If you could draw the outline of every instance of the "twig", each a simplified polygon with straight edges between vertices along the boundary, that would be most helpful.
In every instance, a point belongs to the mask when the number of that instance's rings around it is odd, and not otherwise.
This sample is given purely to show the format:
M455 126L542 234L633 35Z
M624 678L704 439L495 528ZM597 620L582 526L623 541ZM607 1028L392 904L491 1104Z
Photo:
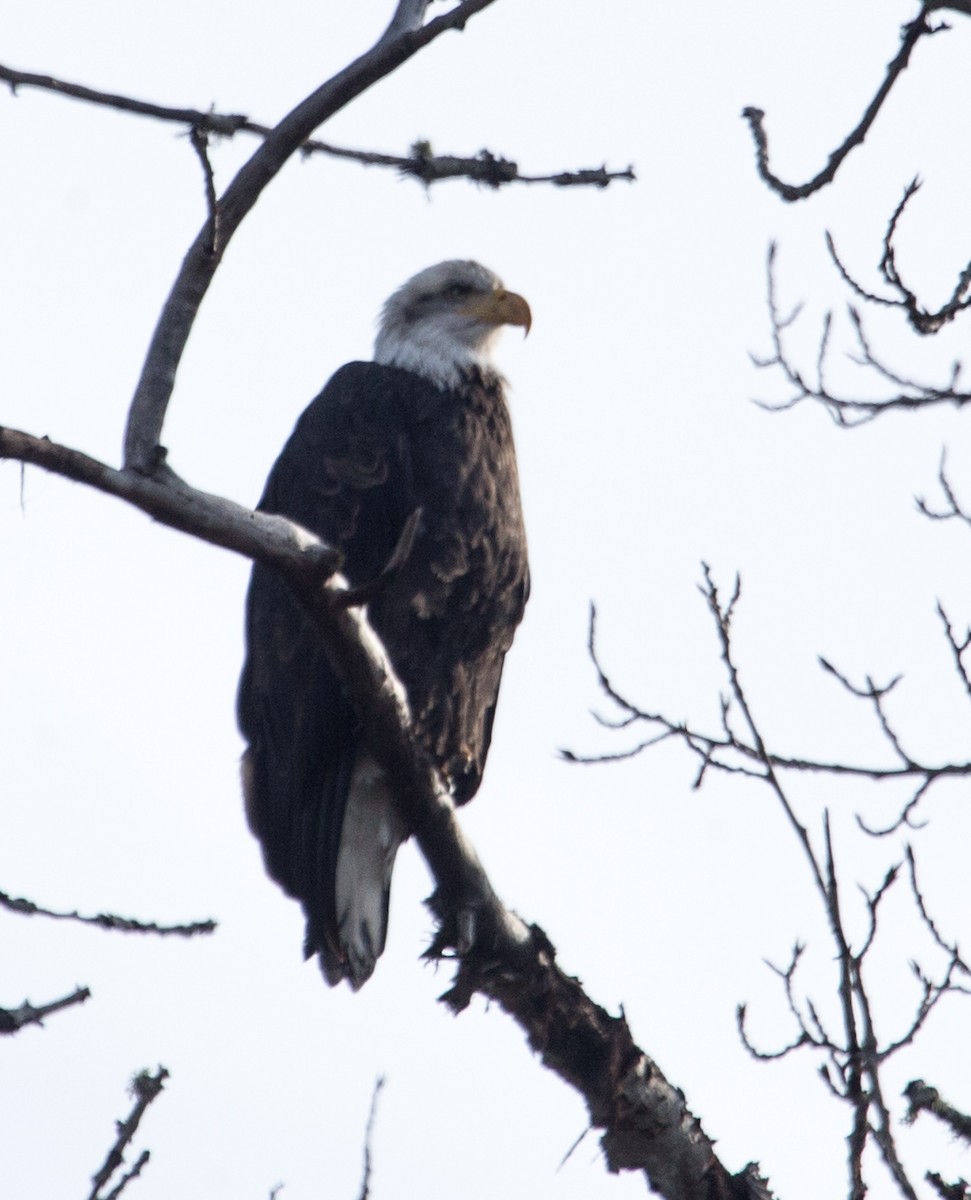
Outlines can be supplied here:
M375 1081L365 1133L363 1173L359 1200L368 1200L370 1193L370 1182L372 1170L372 1150L371 1146L379 1095L385 1083L384 1076L379 1076Z
M943 1200L968 1200L971 1195L971 1186L963 1179L951 1184L945 1182L938 1172L928 1171L925 1175L926 1180L931 1184Z
M825 314L816 361L816 378L812 382L795 364L786 345L787 335L801 312L799 304L786 314L780 310L776 295L775 272L776 247L771 243L767 256L767 300L771 326L772 354L765 356L750 355L756 368L779 370L792 391L788 398L780 402L754 401L759 407L770 412L788 411L807 399L821 404L837 425L843 428L855 428L891 411L916 411L943 404L961 408L971 402L971 392L959 389L961 363L954 363L948 383L936 386L910 379L893 370L872 350L860 312L850 305L848 311L858 348L851 359L857 366L873 372L887 383L895 391L881 399L867 400L836 395L826 380L832 329L832 314Z
M896 263L896 254L893 242L898 223L908 203L920 188L920 181L915 178L907 187L902 198L892 215L883 239L883 252L879 266L884 281L897 295L892 297L879 296L864 289L847 270L838 253L833 239L828 231L825 235L826 245L832 260L845 283L863 300L886 307L903 309L915 331L922 335L933 335L971 306L971 297L967 294L971 286L971 261L961 270L950 299L935 311L931 311L921 304L914 292L904 284Z
M934 941L948 956L954 963L957 969L966 975L971 976L971 967L960 956L957 944L948 942L941 934L929 913L925 900L917 880L915 855L911 846L907 845L905 849L905 855L908 863L911 888L912 894L923 922Z
M934 520L945 520L958 519L971 527L971 514L961 504L946 472L946 451L942 451L941 460L938 473L938 481L944 494L947 503L945 509L932 509L927 501L922 497L916 497L916 504L919 511L928 518ZM966 678L966 673L962 662L961 667L961 672Z
M913 1123L921 1112L926 1111L947 1125L955 1135L965 1142L971 1144L971 1117L959 1111L943 1099L937 1089L919 1079L909 1082L903 1093L908 1101L908 1111L904 1119L908 1123Z
M42 74L19 71L0 64L0 82L6 82L14 95L19 87L31 87L54 92L78 100L160 120L180 123L222 136L230 137L248 125L248 118L239 114L219 114L212 111L205 112L193 109L164 106L90 88Z
M626 760L670 739L681 740L700 761L698 785L709 770L730 774L742 774L765 780L765 764L775 772L796 772L869 779L878 782L913 780L918 784L916 799L920 799L933 784L944 778L965 778L971 776L971 761L931 764L918 760L904 751L883 708L883 698L899 680L878 687L869 678L865 687L855 685L826 659L820 658L820 666L853 697L869 701L884 734L896 739L894 750L899 763L887 765L868 765L784 755L759 744L751 735L747 740L732 728L730 715L737 696L722 701L722 731L717 734L635 704L616 687L601 661L596 643L596 610L592 608L588 639L588 648L601 691L622 710L622 719L613 724L598 716L598 723L610 728L627 730L641 724L653 733L625 750L587 755L571 749L560 749L561 758L577 765L592 765ZM730 646L729 623L722 624L717 591L702 590L718 628L723 658L726 653L726 637ZM707 586L714 587L706 568Z
M169 1072L161 1065L153 1076L144 1070L133 1078L129 1091L136 1101L126 1121L117 1123L117 1136L102 1166L93 1177L93 1185L88 1200L116 1200L130 1180L138 1176L149 1159L149 1151L144 1151L130 1170L124 1174L120 1181L110 1193L102 1195L102 1190L124 1163L124 1151L136 1133L140 1122L148 1107L162 1091Z
M208 252L214 255L219 236L218 217L218 207L213 169L208 156L208 134L195 124L190 131L190 141L202 167L204 178L207 209L209 217Z
M79 987L71 994L63 998L44 1005L34 1006L26 999L18 1009L0 1009L0 1035L17 1033L22 1028L31 1024L42 1025L44 1018L53 1013L83 1002L90 998L90 990L85 987Z
M417 179L427 186L444 180L462 178L494 188L512 183L605 187L616 181L634 181L636 177L632 166L622 170L609 170L605 166L542 174L523 174L517 163L484 149L475 155L433 154L429 142L420 140L415 142L407 155L355 149L308 137L299 145L299 153L306 158L318 154L361 164L395 169L404 176ZM9 83L12 93L22 86L30 86L121 111L188 126L191 138L229 137L242 133L266 139L273 132L272 128L240 114L224 114L187 108L163 106L89 88L43 75L18 71L0 64L0 80Z
M891 1114L883 1095L882 1065L912 1043L944 995L971 991L956 981L956 973L968 971L956 950L940 934L929 915L917 885L913 854L907 850L913 898L933 941L949 955L943 972L933 979L915 963L910 964L921 991L909 1023L895 1037L879 1041L875 1029L872 1002L864 971L877 943L879 919L887 896L899 877L899 864L889 866L876 889L862 890L869 923L857 948L849 937L829 811L822 813L822 842L819 850L782 784L784 770L820 770L833 775L862 773L860 768L838 763L822 764L778 755L767 746L743 686L732 644L732 625L742 591L737 577L728 599L722 597L708 566L703 564L704 583L701 589L713 621L728 682L728 693L720 698L721 732L718 736L637 706L616 687L598 659L592 619L589 646L602 692L620 709L621 719L606 724L627 731L640 721L658 731L642 745L655 744L667 737L676 737L701 760L699 781L710 768L752 775L770 788L800 843L816 890L823 904L835 949L838 978L836 989L843 1026L838 1036L829 1033L812 999L797 997L795 982L804 947L797 942L787 968L768 965L782 982L796 1032L782 1048L763 1050L748 1036L746 1005L737 1009L738 1033L747 1052L758 1060L781 1059L805 1047L826 1057L819 1074L831 1092L851 1109L847 1161L850 1200L862 1200L867 1191L863 1162L868 1145L875 1145L899 1195L916 1200L915 1191L897 1151ZM887 700L900 681L897 677L882 685L869 677L859 686L823 658L820 665L851 696L867 703L897 763L870 774L874 780L909 775L919 780L918 792L898 823L909 820L912 808L938 778L937 769L923 763L907 749L886 708ZM959 672L964 673L962 655L971 645L971 633L962 641L945 620L946 635ZM971 764L961 764L960 774L967 774Z
M210 919L204 921L178 925L161 925L154 922L144 922L129 918L106 913L89 916L83 915L75 911L57 911L44 908L29 900L22 898L15 898L0 890L0 907L21 915L33 916L38 915L57 920L69 920L96 926L103 929L123 932L144 933L166 936L170 935L188 937L215 932L216 922Z

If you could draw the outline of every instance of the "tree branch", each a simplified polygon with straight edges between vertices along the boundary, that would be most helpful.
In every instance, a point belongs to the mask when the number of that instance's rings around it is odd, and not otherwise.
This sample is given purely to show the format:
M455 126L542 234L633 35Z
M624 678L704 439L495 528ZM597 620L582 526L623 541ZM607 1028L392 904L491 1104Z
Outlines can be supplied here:
M162 1091L169 1072L161 1065L153 1076L144 1070L133 1078L129 1091L136 1101L126 1121L117 1123L117 1137L102 1166L93 1178L93 1185L88 1200L116 1200L130 1181L138 1176L151 1157L149 1151L143 1151L132 1168L124 1174L110 1193L104 1195L102 1191L124 1162L124 1151L133 1138L148 1107Z
M767 185L788 203L806 198L833 181L839 168L852 150L863 142L898 77L907 67L914 48L921 37L949 28L945 25L931 26L927 20L927 6L923 6L917 18L903 27L900 50L888 66L884 80L856 126L837 149L830 154L825 167L806 183L795 185L784 182L770 170L768 140L764 127L765 112L752 106L744 108L741 116L748 122L755 144L758 173Z
M895 249L893 241L899 222L908 203L920 188L920 181L915 178L908 186L890 219L883 241L883 253L878 267L884 282L896 293L895 297L880 296L865 290L852 276L842 262L829 231L825 235L826 245L832 260L844 282L863 300L883 306L903 309L913 329L921 335L933 335L971 306L971 261L960 271L950 298L937 310L931 311L921 304L916 294L905 284L897 266Z
M53 92L68 98L156 119L190 125L203 131L229 137L249 126L248 118L240 114L220 114L210 111L164 106L94 89L47 75L21 71L0 64L0 82L6 82L15 96L19 87L30 87Z
M372 1094L371 1103L365 1131L363 1172L359 1200L368 1200L370 1193L370 1185L372 1169L372 1149L371 1144L376 1117L377 1107L380 1092L385 1083L384 1076L379 1076L376 1080Z
M211 247L209 219L190 247L158 321L130 408L125 438L125 465L148 476L157 470L164 456L159 444L165 414L186 342L202 301L231 237L266 187L314 129L447 30L464 28L465 22L495 0L467 0L418 29L379 43L323 84L291 111L272 131L231 182L219 200L219 237Z
M484 148L475 155L433 154L429 141L418 139L411 147L407 156L344 147L308 137L299 145L299 152L304 158L316 154L357 162L362 165L391 168L428 186L449 179L463 178L495 189L512 183L605 187L616 181L635 181L634 167L613 171L604 166L541 174L525 174L517 163ZM0 65L0 81L6 81L14 94L19 86L31 86L118 110L190 127L190 139L197 154L206 136L231 137L241 132L267 139L273 130L240 114L223 114L186 108L163 106L92 89L47 76L19 71ZM207 203L211 220L216 201L208 162L202 163L207 177Z
M875 890L862 889L868 921L857 947L850 936L828 809L822 811L822 842L817 846L783 785L783 770L821 770L834 775L871 774L875 780L912 772L921 782L896 826L909 819L911 810L939 776L908 751L884 705L899 679L880 686L868 677L860 687L823 660L820 664L851 696L868 702L897 765L874 772L837 763L825 764L781 756L768 748L743 688L732 642L732 623L742 592L737 578L728 598L723 598L705 565L702 592L714 623L720 655L728 680L728 693L720 698L721 732L715 735L635 705L612 682L597 657L592 613L589 648L601 689L622 713L617 721L600 723L621 731L643 722L653 734L634 749L635 753L674 736L701 760L696 787L710 768L751 776L771 789L800 845L816 892L822 903L835 948L836 990L843 1027L839 1034L829 1034L812 1000L797 998L794 978L804 950L797 942L787 969L769 966L783 982L787 1004L797 1030L782 1049L763 1051L753 1044L746 1025L746 1006L737 1008L738 1032L747 1051L758 1060L781 1059L805 1047L826 1057L820 1073L830 1092L851 1109L847 1159L850 1200L862 1200L867 1192L863 1161L868 1144L874 1143L899 1194L910 1200L918 1199L898 1153L890 1110L883 1096L882 1069L887 1060L912 1043L944 995L969 990L955 982L956 974L967 970L955 947L946 942L931 919L918 888L913 854L908 850L913 901L934 945L947 953L948 961L935 979L914 963L909 964L921 990L908 1025L895 1037L879 1041L864 966L873 956L884 899L899 877L899 862L889 867ZM942 615L952 656L962 680L966 674L961 656L971 643L971 634L960 640ZM571 753L572 761L604 761L607 756L585 759ZM968 774L971 764L962 764L959 774Z
M126 501L163 524L281 569L293 568L324 579L333 574L341 562L339 553L299 526L280 516L252 511L223 498L198 491L188 486L172 472L164 469L151 478L130 470L117 470L75 449L7 427L0 426L0 459L10 459L35 466Z
M909 1082L903 1093L908 1101L908 1110L905 1120L909 1123L914 1123L921 1111L927 1111L948 1126L956 1137L971 1145L971 1117L959 1111L943 1099L937 1089L919 1079Z
M154 922L144 922L111 914L103 913L92 916L83 915L75 911L68 912L44 909L28 899L12 897L0 890L0 907L21 915L33 916L38 915L57 920L68 920L96 926L103 929L114 931L155 934L161 936L180 936L188 938L201 934L210 934L216 930L216 922L212 919L185 925L160 925Z
M87 987L80 987L67 996L44 1005L34 1006L26 999L18 1009L0 1009L0 1035L17 1033L22 1028L31 1024L42 1025L45 1017L60 1010L85 1002L92 995Z
M250 512L220 498L197 492L168 470L158 441L181 355L197 311L228 242L262 190L317 125L448 28L458 28L493 0L466 0L441 17L417 28L423 5L402 0L395 17L407 30L392 29L375 47L308 97L274 129L225 191L191 247L159 320L129 415L125 467L119 471L73 449L19 431L0 428L0 455L35 465L123 499L170 526L278 568L319 628L326 651L358 714L370 752L396 784L396 801L436 881L431 904L441 924L430 953L456 961L456 978L443 1000L457 1013L467 1006L474 991L495 999L520 1025L545 1064L584 1096L612 1170L639 1169L668 1200L733 1200L770 1196L754 1163L733 1177L721 1163L681 1095L634 1042L624 1016L613 1018L586 996L578 981L559 969L551 943L537 926L528 926L501 903L459 823L446 785L412 735L406 696L362 610L349 605L335 552L290 522ZM136 1079L137 1104L95 1181L94 1199L118 1165L144 1109L161 1087L166 1072ZM144 1155L116 1189L116 1195L147 1159Z
M946 520L957 519L971 527L971 513L962 506L946 472L946 450L942 453L938 476L938 480L946 501L946 506L942 509L931 508L929 502L922 497L916 497L916 504L919 511L931 520ZM971 695L971 681L958 654L958 660L962 675ZM941 614L947 627L950 641L950 628L945 617ZM952 646L957 654L957 648L952 639ZM961 650L966 649L969 643L965 642Z
M971 392L959 389L961 363L953 364L948 382L935 386L910 379L891 369L872 349L860 314L852 305L847 308L857 344L857 353L850 358L856 365L874 373L894 389L893 393L881 399L867 400L837 395L827 380L833 314L825 315L815 366L815 379L811 379L795 364L786 344L787 334L801 313L801 304L786 312L781 310L777 299L775 277L775 247L772 243L767 253L767 299L771 328L772 354L764 357L752 355L752 361L759 369L778 369L792 389L791 396L780 402L754 401L758 406L770 412L788 411L805 400L812 400L822 405L837 425L843 428L855 428L891 411L914 411L945 404L960 408L971 402ZM879 301L879 297L871 297L864 293L864 298Z
M610 1170L643 1169L654 1188L671 1200L726 1200L769 1195L754 1165L734 1177L722 1166L682 1096L634 1041L624 1017L613 1018L586 996L578 982L557 967L553 946L538 926L528 926L501 903L458 821L446 785L412 735L406 698L384 651L361 610L347 606L344 580L333 576L334 552L279 517L268 521L222 499L197 493L168 472L151 479L130 470L116 471L74 450L0 427L0 457L18 458L117 496L176 528L281 569L318 627L333 666L355 705L371 753L396 784L396 801L437 883L430 905L441 925L429 955L455 955L457 977L443 999L455 1013L466 1007L475 991L497 1001L518 1023L545 1064L584 1096L594 1126L603 1130L603 1145Z

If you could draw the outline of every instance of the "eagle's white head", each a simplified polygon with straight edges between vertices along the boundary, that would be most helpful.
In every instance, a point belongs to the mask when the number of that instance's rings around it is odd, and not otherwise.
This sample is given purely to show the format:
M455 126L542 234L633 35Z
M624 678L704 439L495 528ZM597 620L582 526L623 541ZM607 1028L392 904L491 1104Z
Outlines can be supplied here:
M528 334L531 322L530 308L521 295L506 290L497 275L474 261L450 260L425 269L413 277L392 295L383 308L374 350L374 361L416 372L442 388L455 387L470 367L493 371L490 354L502 325L522 326Z

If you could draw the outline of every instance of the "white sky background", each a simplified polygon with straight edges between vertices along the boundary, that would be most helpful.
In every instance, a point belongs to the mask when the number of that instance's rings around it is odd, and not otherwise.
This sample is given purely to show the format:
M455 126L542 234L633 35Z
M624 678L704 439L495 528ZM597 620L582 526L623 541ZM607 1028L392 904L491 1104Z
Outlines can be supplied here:
M535 586L511 657L485 785L464 819L501 896L557 944L561 962L612 1012L623 1004L638 1042L685 1093L730 1169L758 1158L781 1199L844 1195L847 1113L828 1097L808 1056L760 1066L744 1053L734 1029L735 1004L750 1001L750 1033L771 1049L794 1035L766 959L784 964L796 938L809 942L804 982L835 1026L832 950L804 861L768 791L719 779L691 792L695 764L674 746L610 769L563 765L557 747L617 749L588 716L600 704L585 649L589 600L599 604L602 654L616 681L645 706L715 725L722 678L714 634L696 585L705 558L725 589L743 572L736 652L762 730L780 752L888 761L870 720L816 666L820 652L858 679L906 673L894 715L923 756L967 759L967 711L933 607L940 597L959 630L971 619L967 529L921 519L912 496L931 494L943 444L959 491L971 464L961 412L890 417L843 433L816 407L771 417L749 402L785 394L747 355L769 350L764 291L765 245L778 238L781 299L807 302L794 342L810 370L823 311L846 302L821 240L829 227L853 270L873 287L884 223L913 174L927 181L900 230L900 264L930 305L942 302L971 250L965 109L971 21L923 43L868 140L822 196L787 208L757 180L743 105L766 108L776 171L798 183L816 172L868 102L917 4L852 2L659 5L504 0L409 63L320 131L334 143L401 153L419 136L441 152L506 154L530 172L634 163L640 182L602 192L518 186L496 194L456 181L425 191L384 171L316 158L286 167L237 235L191 335L164 435L173 466L194 485L251 504L298 414L342 361L369 356L375 316L386 295L416 270L447 257L478 257L530 300L536 322L527 342L507 332L500 361L510 379ZM413 846L400 853L387 952L363 992L329 991L302 957L300 909L267 880L239 806L234 706L247 562L169 531L95 492L10 464L0 466L2 890L48 905L172 922L217 917L218 935L193 942L134 938L0 914L0 1005L46 1001L87 983L93 1000L0 1046L0 1196L29 1200L82 1196L130 1102L123 1091L134 1070L163 1063L173 1075L136 1139L153 1157L132 1197L264 1197L282 1180L284 1200L357 1196L365 1121L375 1076L387 1075L373 1141L375 1198L643 1196L642 1178L606 1176L592 1136L556 1171L586 1121L582 1103L534 1060L512 1022L478 1002L457 1020L434 1002L450 975L421 965L429 879ZM28 90L0 97L0 420L118 462L124 414L161 302L205 213L200 166L179 129ZM269 124L374 40L394 7L389 0L347 4L34 0L4 13L0 62L163 103L241 112ZM927 898L947 935L968 942L966 788L951 787L925 805L931 824L914 837ZM891 792L800 780L791 791L816 834L820 803L832 806L849 911L857 882L874 888L902 845L866 843L852 826L856 810L878 820L896 812ZM916 1046L887 1070L888 1096L899 1119L902 1085L919 1074L967 1109L971 1054L963 1005L950 998ZM916 997L909 959L940 969L901 889L889 902L873 980L884 1039L906 1026ZM893 366L943 380L954 358L969 358L968 324L918 345L896 313L872 323ZM898 1142L917 1180L927 1167L967 1176L967 1156L925 1118ZM212 150L221 189L256 143L242 137ZM879 1165L871 1164L874 1197L892 1194ZM835 349L852 348L840 314Z

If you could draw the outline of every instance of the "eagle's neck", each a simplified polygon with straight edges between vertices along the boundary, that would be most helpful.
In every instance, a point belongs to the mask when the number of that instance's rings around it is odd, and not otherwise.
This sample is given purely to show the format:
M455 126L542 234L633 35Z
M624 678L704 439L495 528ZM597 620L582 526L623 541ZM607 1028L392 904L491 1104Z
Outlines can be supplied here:
M490 330L471 344L439 324L416 324L404 326L388 322L382 327L375 341L374 361L381 364L395 366L416 373L440 388L449 390L457 388L472 374L478 371L485 380L498 378L490 353L499 330Z

